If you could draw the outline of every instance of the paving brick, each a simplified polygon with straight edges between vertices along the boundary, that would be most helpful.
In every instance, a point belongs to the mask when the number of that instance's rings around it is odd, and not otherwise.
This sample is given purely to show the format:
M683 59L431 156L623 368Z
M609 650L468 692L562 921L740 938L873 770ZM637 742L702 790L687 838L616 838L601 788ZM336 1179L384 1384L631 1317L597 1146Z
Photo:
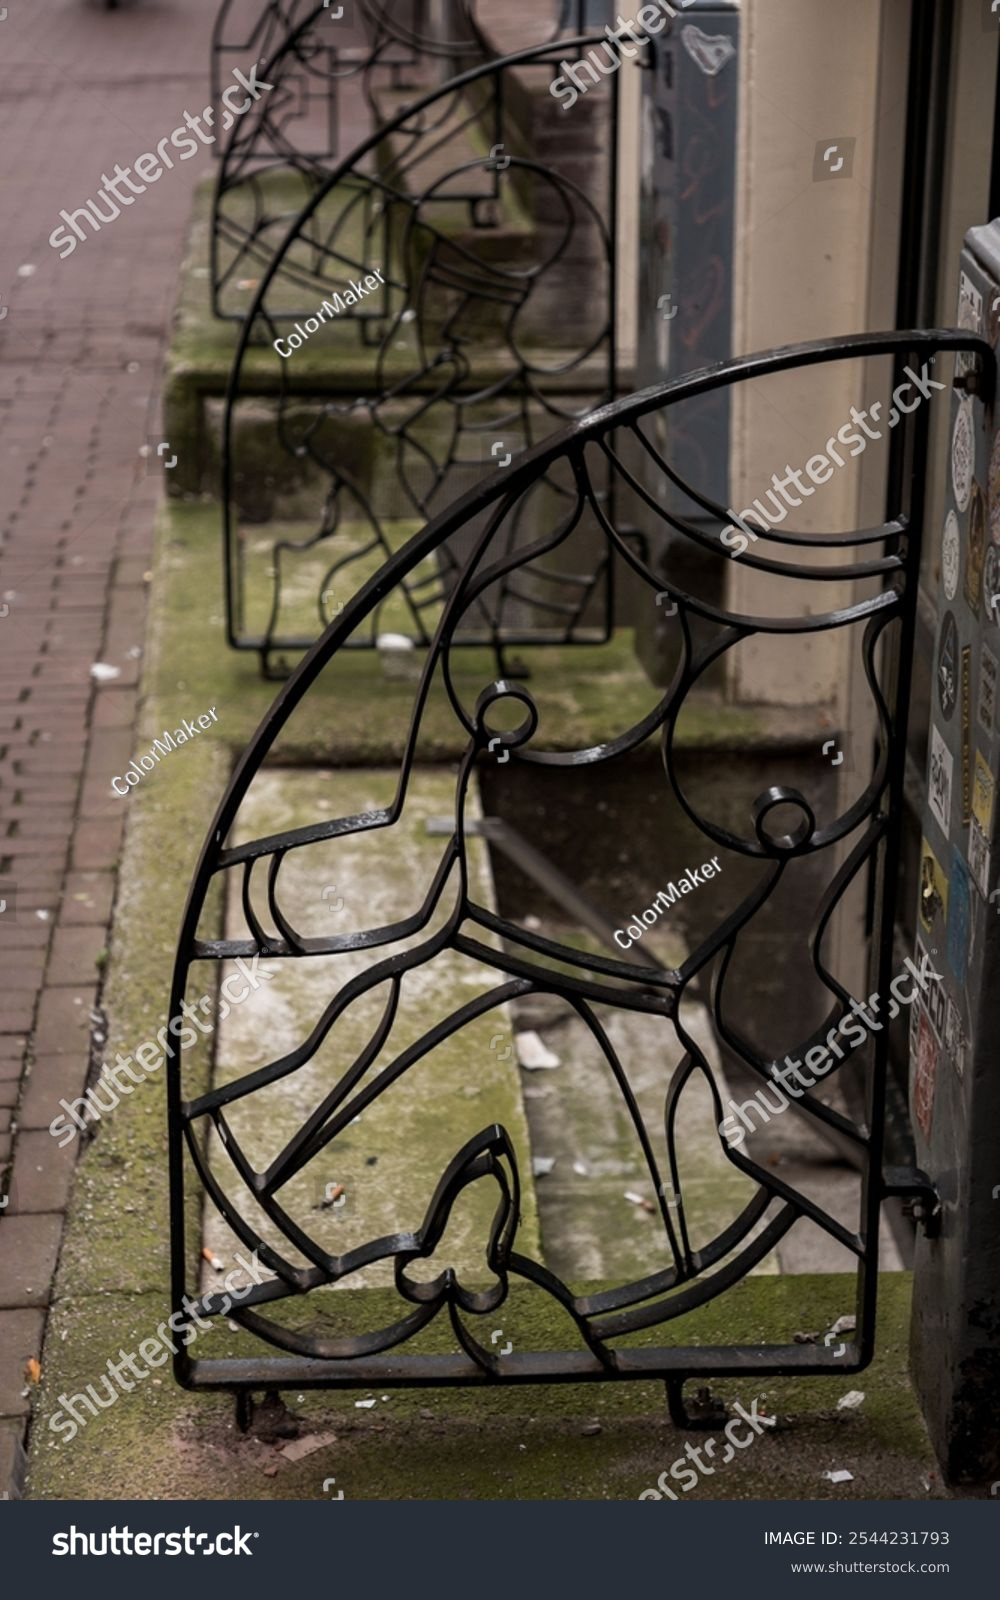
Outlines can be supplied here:
M23 838L16 835L0 839L0 850L5 858L24 860L39 876L44 876L51 866L53 860L61 861L66 852L60 849L58 841L54 844L51 839L32 837Z
M105 778L108 773L120 772L123 765L131 759L134 747L134 734L131 726L120 728L103 728L92 733L89 744L86 773L88 779Z
M59 776L67 774L79 775L80 759L61 751L51 754L31 747L28 753L23 753L15 758L15 768L18 774L33 778L36 782L50 773Z
M89 1069L89 1050L77 1053L35 1059L30 1075L24 1081L22 1098L18 1113L19 1127L23 1135L24 1131L48 1129L53 1120L64 1113L60 1104L63 1099L70 1103L82 1097Z
M96 985L72 985L63 987L50 987L43 992L33 1037L33 1045L36 1056L77 1053L88 1048L91 1027L90 1012L96 997Z
M137 692L133 689L116 687L114 693L104 693L95 700L92 718L92 728L97 729L127 729L131 738L137 715Z
M61 1239L62 1217L57 1214L26 1214L9 1216L0 1223L0 1309L42 1306L48 1303Z
M105 871L71 871L67 876L59 916L60 923L70 925L98 922L104 927L110 922L115 883L113 872Z
M85 983L93 980L97 971L97 957L106 948L107 936L105 929L98 924L76 927L56 927L47 972L48 984L59 985Z
M99 821L80 822L75 832L72 850L72 867L79 869L111 867L117 864L120 855L124 826L124 814L108 814Z
M3 965L3 978L14 987L19 988L29 987L36 988L40 987L45 967L45 954L43 950L4 956Z
M27 1459L24 1447L24 1435L25 1429L23 1421L0 1420L0 1496L7 1496L12 1501L22 1498L26 1471Z
M0 1028L5 1032L21 1032L30 1029L33 1023L36 997L34 992L20 990L16 991L5 988L3 998L0 1004Z
M39 817L61 821L68 831L75 813L71 797L53 797L43 791L31 802L20 800L9 803L5 809L5 817L9 822L18 823L24 820Z
M31 817L25 817L17 821L16 832L9 834L4 842L7 847L21 848L26 842L40 840L60 842L66 840L70 826L64 818L57 816L51 818L39 813ZM51 847L47 843L45 848Z
M0 1310L0 1417L26 1416L31 1406L30 1392L26 1397L22 1392L29 1387L24 1373L29 1358L41 1359L44 1311L40 1309Z
M22 951L40 946L47 946L52 930L47 926L46 919L31 917L10 921L5 917L0 917L0 952L13 949Z
M46 1130L19 1131L14 1147L13 1190L8 1215L42 1212L63 1212L66 1208L77 1156L77 1143L62 1144Z

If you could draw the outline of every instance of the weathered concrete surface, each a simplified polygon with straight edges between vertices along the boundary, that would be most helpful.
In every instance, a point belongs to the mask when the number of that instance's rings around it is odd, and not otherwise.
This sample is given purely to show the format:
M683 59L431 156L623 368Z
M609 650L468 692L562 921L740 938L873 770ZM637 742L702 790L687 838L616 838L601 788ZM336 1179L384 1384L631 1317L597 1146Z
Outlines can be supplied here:
M673 1260L660 1217L625 1196L635 1195L652 1204L658 1200L635 1128L610 1066L583 1021L552 997L534 997L513 1006L517 1026L536 1026L545 1044L562 1060L560 1068L522 1073L535 1153L555 1159L554 1168L537 1182L546 1263L569 1283L607 1279L623 1283L671 1267ZM756 1186L722 1156L711 1095L701 1072L688 1080L679 1106L675 1132L681 1190L692 1248L700 1248L733 1222L752 1197ZM670 1022L640 1013L599 1007L597 1012L635 1099L664 1184L671 1188L664 1127L664 1103L669 1082L684 1053ZM725 1093L725 1080L704 1007L694 1004L685 1010L685 1022L713 1067L720 1092ZM778 1262L770 1257L762 1270L778 1272ZM676 1224L679 1213L674 1205L669 1214Z
M164 426L179 460L168 478L170 494L218 492L213 475L218 443L211 437L211 400L225 396L241 324L213 318L210 304L209 257L211 184L204 184L197 192L164 382ZM287 360L268 343L251 345L243 355L240 395L257 398L276 395L289 377L297 394L345 401L372 392L375 366L373 349L362 344L351 318L343 315L328 321ZM568 348L555 348L543 329L548 392L558 391L567 410L584 409L607 389L600 356L575 363L580 353L579 316L571 329L561 329ZM289 291L280 274L268 291L268 307L309 316L333 292L347 287L354 273L345 265L342 283L318 283L313 290L296 283ZM503 344L478 344L474 375L467 387L486 393L514 372L515 362ZM414 378L416 366L410 335L404 326L382 355L381 375L386 388ZM301 208L301 183L281 174L267 177L266 186L290 217ZM239 297L241 314L248 310L259 284L258 272L230 286L230 300ZM505 227L497 232L500 251L525 250L521 216L513 215L513 240ZM340 216L343 192L335 192L316 214L312 225L321 230ZM386 266L347 231L343 245L349 254L353 246L368 270ZM312 269L312 250L302 245L299 265L307 277ZM415 384L426 393L436 389L440 380L432 374ZM393 316L403 308L398 291L392 301ZM378 324L380 339L392 324ZM484 237L480 232L476 247L482 250Z
M468 1139L495 1122L507 1130L518 1152L521 1201L516 1247L537 1258L540 1249L528 1140L506 1008L501 1005L451 1034L397 1080L278 1192L280 1205L325 1249L340 1254L379 1237L420 1228L442 1172ZM284 858L280 879L280 908L306 938L382 927L417 913L428 892L446 841L426 833L427 818L454 810L455 775L446 767L413 772L403 814L397 826L299 848ZM276 973L249 1005L236 1006L220 1027L215 1083L228 1084L301 1045L344 984L388 959L418 946L453 908L457 885L454 872L424 932L377 948L271 964ZM384 981L344 1011L310 1061L290 1075L228 1108L227 1122L256 1171L269 1166L372 1038L387 1003L389 988ZM263 837L331 815L354 815L390 804L397 786L397 774L383 770L342 772L283 770L258 775L240 814L240 839ZM507 975L448 949L405 975L395 1025L350 1098L362 1092L399 1054L469 1001L506 981ZM450 1264L467 1283L492 1281L484 1256L498 1193L492 1181L467 1186L438 1249L419 1275L429 1278ZM218 1140L212 1140L213 1168L221 1184L270 1243L298 1265L305 1262L248 1194ZM468 848L469 893L478 904L495 909L485 843L472 838ZM228 1263L239 1242L209 1203L204 1242ZM392 1262L385 1261L351 1275L349 1287L392 1285ZM242 880L233 877L226 932L243 937ZM345 1187L342 1207L323 1206L327 1183ZM205 1289L216 1287L206 1269Z
M64 1444L46 1425L61 1391L80 1391L122 1347L135 1351L168 1310L163 1294L99 1296L63 1301L54 1311L49 1376L35 1432L29 1494L36 1497L100 1499L320 1499L329 1476L349 1499L636 1499L685 1449L708 1436L679 1434L666 1419L662 1387L658 1383L407 1392L371 1391L375 1406L359 1410L353 1392L285 1397L310 1434L334 1433L336 1438L295 1464L276 1447L237 1434L230 1397L180 1392L163 1367ZM876 1362L864 1375L825 1379L720 1381L713 1387L722 1398L778 1417L779 1425L689 1492L692 1499L925 1499L943 1496L904 1370L910 1281L902 1274L883 1280ZM795 1330L821 1331L852 1305L850 1282L837 1276L754 1279L685 1320L685 1333L700 1342L763 1339L778 1326L789 1339ZM508 1338L556 1342L564 1335L558 1318L541 1298L517 1287L494 1320ZM372 1320L371 1297L386 1303L384 1290L337 1296L361 1318ZM204 1336L204 1348L237 1351L242 1337L220 1329ZM858 1410L837 1411L837 1399L855 1387L867 1395ZM849 1469L854 1480L834 1486L822 1476L831 1469ZM420 1337L430 1349L449 1333L438 1324ZM595 1420L602 1431L585 1437L581 1430Z
M150 738L163 727L162 715L193 703L219 705L219 737L230 750L239 751L273 703L276 685L260 678L256 655L231 652L225 644L222 591L221 516L218 506L170 505L161 524L156 630L163 643L163 664L154 679L147 675ZM397 758L402 749L413 699L413 683L388 681L376 668L371 651L344 651L295 713L282 738L282 759L289 764L324 764L335 754L339 764L376 766ZM635 659L630 631L622 629L604 646L517 650L532 672L531 691L540 710L540 733L554 749L582 749L614 735L649 712L660 699ZM800 744L806 733L801 718L759 710L724 706L719 695L694 693L687 698L676 741L678 748L730 749ZM466 737L443 696L436 696L425 712L417 758L427 762L453 760L465 749ZM495 659L487 650L455 650L452 665L457 689L466 703L497 677ZM338 592L336 604L350 598Z

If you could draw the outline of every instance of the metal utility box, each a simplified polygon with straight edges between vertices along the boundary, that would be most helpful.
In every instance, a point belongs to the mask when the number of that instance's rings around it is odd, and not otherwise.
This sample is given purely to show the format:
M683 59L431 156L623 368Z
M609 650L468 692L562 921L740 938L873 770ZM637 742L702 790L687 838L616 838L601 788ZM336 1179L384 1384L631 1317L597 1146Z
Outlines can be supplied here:
M1000 753L1000 437L986 381L970 357L958 357L952 411L946 512L937 536L939 561L926 790L923 804L917 942L942 980L910 1016L910 1101L918 1161L939 1191L942 1208L939 1234L918 1240L911 1353L914 1376L938 1454L952 1481L1000 1480L1000 1060L997 1041L1000 1024L1000 806L995 802ZM969 232L961 258L957 324L980 333L996 348L1000 322L1000 222Z

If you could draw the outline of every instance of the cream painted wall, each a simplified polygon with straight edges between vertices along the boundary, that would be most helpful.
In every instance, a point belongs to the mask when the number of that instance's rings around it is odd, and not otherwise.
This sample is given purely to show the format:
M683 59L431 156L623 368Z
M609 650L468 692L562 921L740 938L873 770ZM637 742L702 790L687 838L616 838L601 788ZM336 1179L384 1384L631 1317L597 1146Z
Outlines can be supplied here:
M734 325L734 349L739 353L866 328L873 239L872 199L878 143L880 28L884 0L843 0L834 17L826 0L747 0L743 8ZM735 396L731 463L733 507L738 513L790 466L801 468L850 418L850 406L863 404L858 366L846 362L782 381L781 414L742 391ZM760 637L741 650L730 680L730 692L738 700L803 705L832 702L839 711L847 689L845 642L828 633L805 640ZM729 599L736 609L754 614L796 614L801 603L800 586L758 574L733 560ZM839 472L793 516L802 531L824 531L856 525L858 489L856 474ZM848 180L813 181L817 140L855 139L853 176ZM845 584L824 585L822 608L830 610L852 598ZM827 564L842 562L849 553L831 552Z

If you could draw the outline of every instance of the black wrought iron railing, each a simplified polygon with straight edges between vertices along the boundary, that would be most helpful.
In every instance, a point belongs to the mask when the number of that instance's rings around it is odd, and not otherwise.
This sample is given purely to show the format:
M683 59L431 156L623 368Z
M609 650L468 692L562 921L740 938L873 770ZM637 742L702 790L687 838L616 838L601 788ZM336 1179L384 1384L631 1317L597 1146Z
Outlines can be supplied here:
M212 34L212 93L217 127L227 126L220 98L234 68L256 61L267 64L260 74L272 87L234 124L228 140L212 147L220 162L212 206L210 267L214 315L241 322L251 302L252 291L300 210L312 198L337 163L395 115L405 95L412 99L498 53L479 24L475 0L454 0L435 25L426 0L351 0L333 11L318 0L223 1ZM560 0L549 31L552 39L583 32L584 0ZM275 317L294 317L291 310L272 309Z
M553 121L548 85L561 44L529 50L472 68L404 107L325 177L270 260L242 328L221 424L227 632L232 647L259 653L265 673L277 676L411 533L464 489L571 417L586 413L613 396L616 370L617 80L593 99L573 130ZM606 640L613 615L610 570L599 551L578 569L538 574L532 592L506 582L470 611L454 642L505 650L527 642ZM372 648L386 632L426 649L459 570L468 531L455 543L445 540L419 572L407 576L393 606L378 607L350 648ZM525 505L515 541L531 541L537 507Z
M974 351L984 392L995 384L994 357L984 341L963 331L874 334L797 346L721 365L609 405L525 453L433 520L376 569L295 670L242 758L207 834L183 921L169 1010L173 1020L196 987L211 994L233 960L259 957L277 967L275 1016L289 1017L291 985L308 982L310 999L302 1024L222 1036L211 1084L193 1077L189 1050L168 1066L174 1307L190 1293L204 1319L230 1314L254 1348L209 1359L181 1349L174 1370L184 1386L236 1389L664 1379L681 1420L683 1380L697 1375L853 1373L873 1355L880 1205L887 1194L927 1190L920 1175L882 1171L887 1032L853 1036L831 1074L862 1073L865 1110L854 1119L810 1090L797 1099L800 1113L852 1145L862 1175L857 1219L845 1222L803 1184L723 1134L724 1093L687 1005L699 994L716 1041L769 1096L779 1088L781 1055L821 1046L855 999L832 970L824 939L841 902L865 870L874 884L869 981L884 996L890 984L909 681L921 536L929 404L897 419L896 508L879 527L826 534L765 527L738 555L721 537L733 514L675 474L665 446L671 409L688 398L774 373L889 355ZM732 876L753 869L720 921L675 968L582 947L492 909L470 862L475 780L502 745L506 771L572 769L594 802L618 765L655 737L664 763L659 803L675 809ZM539 995L556 999L581 1022L599 1054L647 1174L664 1266L602 1286L571 1284L551 1269L525 1222L526 1175L533 1169L523 1130L477 1111L483 1040L508 1005ZM873 761L840 811L776 779L742 798L736 822L692 796L677 743L678 723L708 673L756 638L807 639L833 632L860 651L876 732ZM580 530L588 520L647 595L669 594L676 652L673 681L619 723L610 703L605 738L567 749L554 655L544 656L530 687L460 669L452 646L490 592L564 557L573 567ZM246 810L282 733L310 695L323 696L332 749L350 700L335 689L352 641L424 565L474 527L413 687L409 724L387 802L343 815L332 801L281 831L254 832ZM818 1229L856 1263L857 1329L837 1346L797 1343L781 1318L754 1345L698 1342L683 1319L736 1286L795 1228ZM453 776L453 820L416 904L368 905L358 853L367 839L391 877L431 718L450 718L463 752ZM770 580L773 610L736 613L647 565L610 516L597 485L609 470L641 505L649 534L662 527L721 562L737 560ZM739 953L762 911L805 870L825 873L812 916L786 919L787 983L810 988L818 1020L806 1038L788 1039L778 1006L757 1017L739 983ZM378 1223L367 1224L359 1183L348 1249L339 1247L335 1214L314 1203L325 1176L350 1157L359 1117L376 1160L401 1140L447 1135L443 1152L411 1189L379 1188ZM739 1173L748 1188L725 1222L699 1223L689 1184L703 1182L706 1154L692 1178L678 1135L693 1091L710 1105L715 1169ZM260 1261L264 1277L235 1308L189 1271L201 1252L194 1198ZM471 1094L446 1114L398 1123L393 1098L417 1071L433 1106L435 1052L457 1036L469 1039L462 1057ZM495 1315L518 1284L558 1311L567 1346L533 1344L530 1329L499 1353ZM655 1074L655 1112L640 1100L616 1022L630 1013L657 1020L662 1044L642 1068ZM488 1189L472 1272L455 1271L442 1244L456 1209ZM361 889L332 932L314 889L347 854ZM525 501L550 480L564 490L529 546L512 534ZM267 1108L298 1092L309 1109L292 1133L275 1131ZM669 477L700 516L666 510L648 486ZM454 956L472 976L446 990L434 981L437 964ZM823 586L857 583L862 598L828 608ZM338 1295L372 1272L381 1289ZM439 1345L420 1343L433 1325Z

